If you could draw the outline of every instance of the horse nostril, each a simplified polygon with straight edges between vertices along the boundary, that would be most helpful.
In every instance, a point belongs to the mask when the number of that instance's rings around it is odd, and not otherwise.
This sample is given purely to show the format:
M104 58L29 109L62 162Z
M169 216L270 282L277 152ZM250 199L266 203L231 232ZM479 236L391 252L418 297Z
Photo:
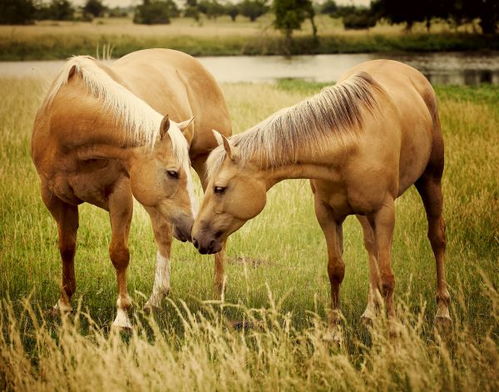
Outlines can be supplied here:
M199 248L199 244L197 240L195 239L193 239L193 244L197 250Z
M211 250L213 250L215 242L214 238L209 244L208 248Z

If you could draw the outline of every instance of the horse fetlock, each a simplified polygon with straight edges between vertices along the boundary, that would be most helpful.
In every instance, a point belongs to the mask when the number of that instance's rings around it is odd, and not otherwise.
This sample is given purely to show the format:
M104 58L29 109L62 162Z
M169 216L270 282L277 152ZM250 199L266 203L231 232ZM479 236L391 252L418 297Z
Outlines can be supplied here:
M69 301L65 298L60 298L57 302L55 306L54 304L53 310L61 314L68 314L72 312L72 307Z
M128 310L129 309L132 307L132 302L131 298L127 295L122 295L118 297L117 302L116 304L118 309Z

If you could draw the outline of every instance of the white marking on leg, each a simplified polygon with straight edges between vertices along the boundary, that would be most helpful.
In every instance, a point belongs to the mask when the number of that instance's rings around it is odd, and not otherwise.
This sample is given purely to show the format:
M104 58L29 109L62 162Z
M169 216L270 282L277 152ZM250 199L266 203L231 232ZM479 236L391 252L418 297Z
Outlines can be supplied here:
M132 325L129 318L127 309L126 308L124 302L126 303L128 308L132 302L128 296L123 298L118 297L117 304L117 314L115 319L112 324L112 327L127 329L131 329Z
M161 254L158 249L156 259L155 276L152 293L149 299L146 303L145 307L159 307L163 298L168 294L170 287L170 278L169 259Z
M121 308L117 308L117 314L115 319L112 324L112 327L114 327L126 329L131 329L132 327L128 314L126 310Z
M369 320L373 321L376 317L378 313L380 306L381 295L377 289L370 284L369 292L368 297L368 302L366 308L361 317L361 319Z
M54 309L59 311L62 313L68 313L72 312L72 306L63 300L64 299L59 299L55 306L54 304Z

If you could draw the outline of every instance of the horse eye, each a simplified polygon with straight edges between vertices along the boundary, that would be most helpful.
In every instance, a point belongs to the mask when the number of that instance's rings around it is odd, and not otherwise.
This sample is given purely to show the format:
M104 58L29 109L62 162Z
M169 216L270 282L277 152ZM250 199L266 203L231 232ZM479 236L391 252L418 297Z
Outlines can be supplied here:
M225 193L226 187L215 186L214 189L214 193L221 194Z
M167 172L168 176L174 179L178 179L179 174L178 173L177 171L169 170Z

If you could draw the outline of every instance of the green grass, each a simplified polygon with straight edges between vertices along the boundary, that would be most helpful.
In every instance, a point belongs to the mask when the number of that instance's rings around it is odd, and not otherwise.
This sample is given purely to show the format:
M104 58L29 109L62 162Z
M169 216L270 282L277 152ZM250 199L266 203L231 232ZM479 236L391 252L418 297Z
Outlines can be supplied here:
M60 264L56 243L56 227L39 196L37 175L29 157L29 144L32 122L46 85L36 79L0 79L0 92L4 99L0 109L0 298L0 389L15 390L269 390L382 390L386 391L471 390L498 390L498 268L498 161L499 87L437 87L446 146L446 166L444 185L448 243L447 258L448 280L452 297L453 329L441 337L433 328L435 285L434 262L426 235L426 221L419 197L412 188L397 203L397 219L393 250L393 263L396 280L396 302L403 327L399 338L389 338L382 319L371 334L358 322L367 300L367 260L358 223L351 217L344 223L346 274L341 293L345 324L346 345L338 349L324 341L329 294L324 238L314 216L309 183L300 180L281 182L269 192L266 210L231 237L228 248L226 305L202 302L212 299L213 258L199 255L190 244L174 243L172 266L172 293L155 320L145 318L139 311L152 287L155 249L147 214L136 204L130 242L132 257L128 280L137 315L135 333L124 338L107 332L115 313L116 290L115 275L106 250L111 236L107 213L89 205L81 205L76 262L77 290L73 301L84 311L72 323L42 318L40 311L54 304L58 296ZM275 85L227 84L223 86L237 133L273 112L318 91L323 85L283 80ZM254 319L259 328L236 332L226 327L225 320Z
M174 19L170 25L157 25L153 26L135 25L126 19L113 20L103 19L93 23L73 22L41 23L31 26L0 26L0 60L42 60L63 59L73 55L95 53L102 47L113 47L113 57L119 57L136 50L154 47L177 49L196 56L221 55L321 54L330 53L390 52L407 51L429 52L434 51L454 51L499 50L499 40L494 37L486 36L466 31L451 31L446 24L437 24L432 33L426 33L422 26L417 25L412 33L404 33L401 25L389 26L381 24L368 31L344 31L339 21L320 14L317 18L317 25L319 29L319 40L312 40L309 23L304 23L302 30L295 32L291 46L285 45L281 34L272 28L272 15L266 15L253 24L240 18L236 23L230 22L226 17L215 20L204 20L199 25L191 19L182 18Z

